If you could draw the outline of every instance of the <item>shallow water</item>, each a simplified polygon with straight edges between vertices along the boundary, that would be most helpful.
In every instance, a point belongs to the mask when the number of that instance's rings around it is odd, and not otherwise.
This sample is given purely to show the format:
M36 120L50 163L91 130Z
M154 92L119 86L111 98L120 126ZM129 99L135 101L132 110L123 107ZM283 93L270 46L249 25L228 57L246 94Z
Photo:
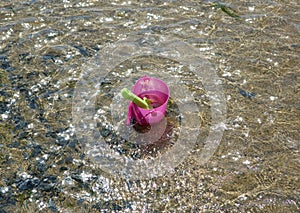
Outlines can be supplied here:
M300 52L299 36L300 8L298 1L229 1L219 4L208 1L96 1L2 1L0 8L0 212L189 212L299 212L299 158L300 74L299 70ZM118 91L125 86L130 87L137 79L145 74L161 78L170 85L171 95L165 122L162 127L145 130L144 134L124 125L128 103L121 98Z

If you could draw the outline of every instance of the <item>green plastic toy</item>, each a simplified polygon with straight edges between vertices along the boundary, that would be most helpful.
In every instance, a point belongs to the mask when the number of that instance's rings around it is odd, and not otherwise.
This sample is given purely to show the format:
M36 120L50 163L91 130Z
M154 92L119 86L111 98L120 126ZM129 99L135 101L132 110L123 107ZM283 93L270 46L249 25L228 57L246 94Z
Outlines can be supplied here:
M121 95L126 99L130 100L135 104L140 107L144 109L149 109L153 108L148 104L151 104L151 100L150 100L145 97L143 98L145 99L142 99L136 95L134 94L126 88L123 88L121 91Z

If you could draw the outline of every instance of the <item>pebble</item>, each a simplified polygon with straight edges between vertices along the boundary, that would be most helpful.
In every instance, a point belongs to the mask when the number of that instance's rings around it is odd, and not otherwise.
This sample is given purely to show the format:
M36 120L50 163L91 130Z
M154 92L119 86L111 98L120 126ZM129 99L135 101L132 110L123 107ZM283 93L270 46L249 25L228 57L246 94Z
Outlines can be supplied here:
M35 178L31 178L29 179L25 179L23 182L22 180L20 184L19 182L18 188L20 191L31 190L35 187L37 187L39 183L39 179Z
M54 186L57 181L57 177L53 176L54 175L51 175L47 176L39 183L38 188L41 190L46 191L50 191Z
M42 173L46 171L48 168L45 162L46 161L41 160L43 161L38 161L36 165L36 169L40 172Z

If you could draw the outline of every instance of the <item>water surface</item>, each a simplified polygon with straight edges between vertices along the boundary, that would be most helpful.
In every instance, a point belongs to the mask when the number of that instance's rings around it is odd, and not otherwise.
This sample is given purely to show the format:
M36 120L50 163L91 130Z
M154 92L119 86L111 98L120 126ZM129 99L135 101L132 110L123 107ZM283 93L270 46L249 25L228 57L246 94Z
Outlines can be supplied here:
M2 1L0 5L0 183L0 212L180 212L299 212L299 146L300 86L299 61L300 49L299 38L300 8L297 0L239 1L214 2L210 1L116 1L83 0L79 1ZM81 76L86 67L97 67L98 55L106 48L133 35L153 35L164 38L169 37L176 38L190 45L202 54L214 67L220 80L226 102L226 119L222 127L224 134L213 156L206 163L199 162L199 154L204 147L212 123L211 100L201 81L194 76L187 66L182 66L178 61L154 56L133 58L119 63L100 83L100 93L96 93L97 129L112 149L135 160L156 157L159 152L168 152L176 143L180 129L179 99L169 103L167 136L157 143L141 147L129 140L122 140L117 133L123 131L121 123L113 123L122 113L113 114L107 106L118 101L117 90L127 78L131 84L145 73L161 76L165 73L178 77L180 85L184 85L191 91L199 112L194 118L199 124L200 133L193 148L182 162L165 175L149 179L135 180L120 178L107 173L95 166L95 160L89 158L77 135L72 113L73 98Z

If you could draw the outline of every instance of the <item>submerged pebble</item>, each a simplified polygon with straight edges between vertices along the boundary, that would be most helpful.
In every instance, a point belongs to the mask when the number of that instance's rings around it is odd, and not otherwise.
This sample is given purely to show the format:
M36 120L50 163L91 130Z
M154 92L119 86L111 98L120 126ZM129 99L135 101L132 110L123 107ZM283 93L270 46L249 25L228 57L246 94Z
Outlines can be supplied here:
M248 98L252 98L255 97L255 93L251 92L248 92L242 89L238 88L239 93L243 96Z

